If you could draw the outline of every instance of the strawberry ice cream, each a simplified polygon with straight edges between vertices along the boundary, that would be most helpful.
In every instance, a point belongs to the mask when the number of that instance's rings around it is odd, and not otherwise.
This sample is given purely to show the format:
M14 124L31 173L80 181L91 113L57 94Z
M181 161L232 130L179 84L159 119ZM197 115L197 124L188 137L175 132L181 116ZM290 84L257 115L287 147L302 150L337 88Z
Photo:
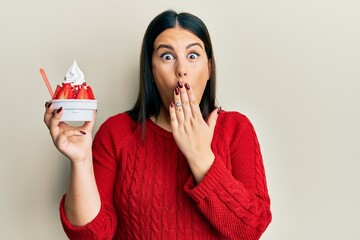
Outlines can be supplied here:
M87 86L87 85L84 79L84 75L83 73L78 66L75 60L74 61L72 65L71 65L66 74L64 79L65 81L61 84L63 85L57 85L55 92L52 98L53 100L56 99L95 99L93 92L90 86Z
M64 81L61 85L57 85L55 92L52 97L52 102L55 110L62 108L62 115L60 121L90 121L94 119L94 112L97 108L97 101L94 96L93 92L90 86L87 85L84 79L84 75L78 66L75 59L73 63L69 68L65 76Z

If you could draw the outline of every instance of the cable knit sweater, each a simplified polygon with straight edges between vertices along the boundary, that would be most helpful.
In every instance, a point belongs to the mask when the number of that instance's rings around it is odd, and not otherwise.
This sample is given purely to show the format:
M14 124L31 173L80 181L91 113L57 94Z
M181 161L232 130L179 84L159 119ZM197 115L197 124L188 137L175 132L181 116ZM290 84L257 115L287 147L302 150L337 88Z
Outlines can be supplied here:
M146 136L143 144L141 125L136 123L125 113L113 116L102 124L95 136L93 144L93 155L95 176L101 199L101 208L99 214L87 225L78 227L71 225L66 218L64 211L64 196L60 205L60 215L65 232L70 239L186 239L243 239L248 240L259 239L271 220L270 203L260 148L253 126L245 116L239 113L222 111L218 118L211 147L216 157L213 164L201 182L196 184L186 159L177 146L171 133L163 129L150 120L146 121Z

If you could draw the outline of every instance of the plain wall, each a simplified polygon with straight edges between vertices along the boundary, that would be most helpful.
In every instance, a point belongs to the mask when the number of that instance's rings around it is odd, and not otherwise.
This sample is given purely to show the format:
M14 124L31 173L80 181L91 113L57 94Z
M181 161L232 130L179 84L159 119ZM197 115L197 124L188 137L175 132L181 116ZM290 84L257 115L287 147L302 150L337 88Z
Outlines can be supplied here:
M69 162L54 148L43 120L44 104L50 98L38 69L44 68L53 87L61 83L66 71L75 58L85 75L85 80L93 87L99 106L95 130L111 115L129 109L135 101L138 90L138 62L142 38L149 21L161 11L172 8L178 11L188 11L200 17L207 25L212 37L217 65L218 86L218 102L226 110L234 110L246 114L255 126L262 150L272 204L273 221L261 239L268 240L341 239L352 240L359 239L360 193L360 149L359 145L360 99L359 95L360 83L360 1L309 0L301 1L284 0L256 1L235 0L231 1L180 1L168 0L90 1L0 0L0 134L0 239L21 239L47 240L66 239L59 220L58 204L67 187L69 174Z

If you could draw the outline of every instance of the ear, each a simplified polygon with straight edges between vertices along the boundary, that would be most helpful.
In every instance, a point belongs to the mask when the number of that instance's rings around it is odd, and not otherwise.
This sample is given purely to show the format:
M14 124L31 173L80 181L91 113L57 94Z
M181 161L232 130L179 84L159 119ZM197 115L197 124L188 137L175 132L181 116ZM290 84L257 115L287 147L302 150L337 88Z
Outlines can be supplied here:
M212 68L211 65L212 67L212 62L210 58L208 61L208 75L209 73L208 79L210 79L211 75Z

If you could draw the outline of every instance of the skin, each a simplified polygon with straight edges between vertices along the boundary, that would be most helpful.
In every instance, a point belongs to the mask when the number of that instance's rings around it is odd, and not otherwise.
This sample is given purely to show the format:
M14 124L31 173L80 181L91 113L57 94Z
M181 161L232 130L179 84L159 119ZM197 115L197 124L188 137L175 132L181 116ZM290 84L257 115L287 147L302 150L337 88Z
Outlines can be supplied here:
M62 114L61 109L54 111L53 106L46 103L46 108L44 116L44 121L49 129L53 142L57 149L71 161L71 169L69 185L64 205L67 218L74 226L81 226L85 225L95 218L99 212L101 205L100 196L97 187L94 174L93 167L91 145L92 147L92 132L94 125L96 113L94 111L94 120L89 122L85 122L83 126L74 127L60 121Z
M172 28L164 31L155 39L154 46L154 52L152 56L152 70L156 85L159 91L163 104L167 108L174 99L174 91L179 81L190 84L192 87L197 100L200 101L207 82L210 77L211 65L206 54L203 42L200 39L190 32L181 28Z
M162 105L159 116L151 119L161 127L172 132L176 143L186 158L197 182L201 181L211 166L214 160L214 155L210 147L218 114L216 109L211 113L206 123L203 118L199 106L200 101L211 72L210 62L207 58L203 42L189 31L179 28L164 30L156 39L154 45L155 49L152 58L153 74L162 99ZM67 219L75 226L82 226L92 221L100 211L101 202L94 175L92 153L92 133L94 125L96 112L94 112L94 120L86 123L81 126L74 127L60 121L62 114L61 109L54 111L53 106L47 103L45 108L44 121L50 132L51 137L56 148L71 161L71 176L64 207ZM175 102L183 102L181 107L174 107Z

